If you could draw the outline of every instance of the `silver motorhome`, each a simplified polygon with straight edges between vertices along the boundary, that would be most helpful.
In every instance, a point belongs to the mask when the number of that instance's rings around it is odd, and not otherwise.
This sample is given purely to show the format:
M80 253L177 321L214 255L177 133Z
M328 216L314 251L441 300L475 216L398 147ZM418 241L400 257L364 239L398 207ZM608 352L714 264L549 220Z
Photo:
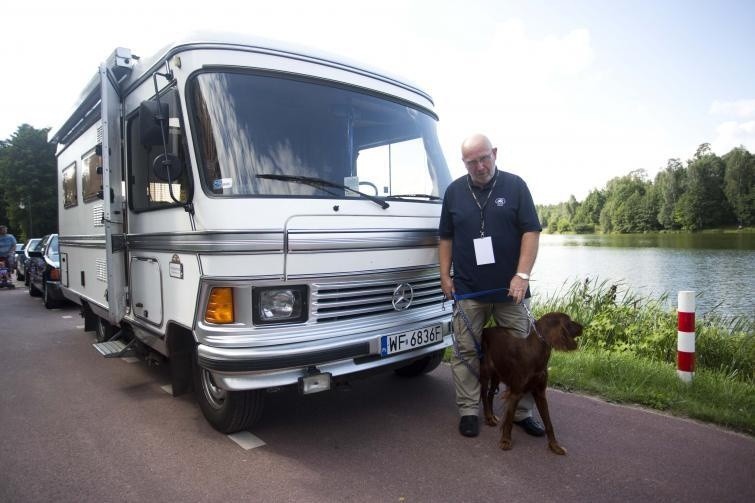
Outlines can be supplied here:
M437 262L437 228L441 198L451 178L436 135L437 120L430 97L415 86L357 64L276 43L202 36L170 45L149 60L120 47L100 66L69 118L50 137L58 147L61 278L64 295L81 306L86 329L95 331L98 351L112 358L134 352L153 358L169 358L174 396L193 388L202 411L214 428L227 433L247 428L260 416L265 392L294 384L305 394L329 389L334 383L365 372L392 369L404 376L418 375L434 369L451 341L450 312L442 308Z

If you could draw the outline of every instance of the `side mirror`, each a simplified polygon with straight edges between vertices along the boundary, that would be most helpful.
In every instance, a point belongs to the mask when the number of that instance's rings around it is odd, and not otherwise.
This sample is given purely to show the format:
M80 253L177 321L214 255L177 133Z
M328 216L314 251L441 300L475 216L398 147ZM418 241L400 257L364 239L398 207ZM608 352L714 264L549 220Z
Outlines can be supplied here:
M165 134L165 138L168 138L168 125L169 109L167 103L161 101L159 108L157 101L151 100L141 102L139 109L139 119L140 141L145 147L163 145L163 131Z
M162 181L174 183L184 173L184 166L182 161L176 156L172 154L167 154L163 153L156 156L153 162L152 170L155 177Z

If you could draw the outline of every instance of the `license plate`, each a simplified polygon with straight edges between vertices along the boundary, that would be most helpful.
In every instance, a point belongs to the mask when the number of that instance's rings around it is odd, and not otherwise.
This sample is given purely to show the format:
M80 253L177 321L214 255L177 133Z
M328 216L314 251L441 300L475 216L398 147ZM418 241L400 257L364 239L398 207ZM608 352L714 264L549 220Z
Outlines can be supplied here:
M385 356L441 342L443 339L441 324L425 327L405 332L381 337L380 346L381 356Z

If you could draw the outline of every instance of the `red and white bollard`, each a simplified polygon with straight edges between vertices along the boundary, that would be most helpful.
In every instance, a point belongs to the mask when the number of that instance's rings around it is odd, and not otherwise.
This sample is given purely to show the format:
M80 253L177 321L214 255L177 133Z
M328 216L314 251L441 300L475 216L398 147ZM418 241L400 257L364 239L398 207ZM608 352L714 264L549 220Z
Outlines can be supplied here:
M694 374L695 346L695 291L678 291L678 331L677 354L677 374L681 380L688 383L692 381Z

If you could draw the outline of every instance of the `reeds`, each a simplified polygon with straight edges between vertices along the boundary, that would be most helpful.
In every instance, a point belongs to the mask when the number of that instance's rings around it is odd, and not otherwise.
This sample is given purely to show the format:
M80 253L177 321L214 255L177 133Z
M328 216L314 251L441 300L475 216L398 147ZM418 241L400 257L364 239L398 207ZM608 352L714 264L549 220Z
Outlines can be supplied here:
M584 325L585 329L580 340L580 347L585 350L613 352L661 362L676 363L677 325L677 312L668 309L668 293L655 298L644 297L633 292L622 283L588 278L582 281L565 284L555 293L542 298L536 296L533 300L533 314L537 317L547 312L556 311L564 312ZM719 314L715 309L696 320L696 368L719 372L732 379L755 383L755 321L744 317L729 317Z

